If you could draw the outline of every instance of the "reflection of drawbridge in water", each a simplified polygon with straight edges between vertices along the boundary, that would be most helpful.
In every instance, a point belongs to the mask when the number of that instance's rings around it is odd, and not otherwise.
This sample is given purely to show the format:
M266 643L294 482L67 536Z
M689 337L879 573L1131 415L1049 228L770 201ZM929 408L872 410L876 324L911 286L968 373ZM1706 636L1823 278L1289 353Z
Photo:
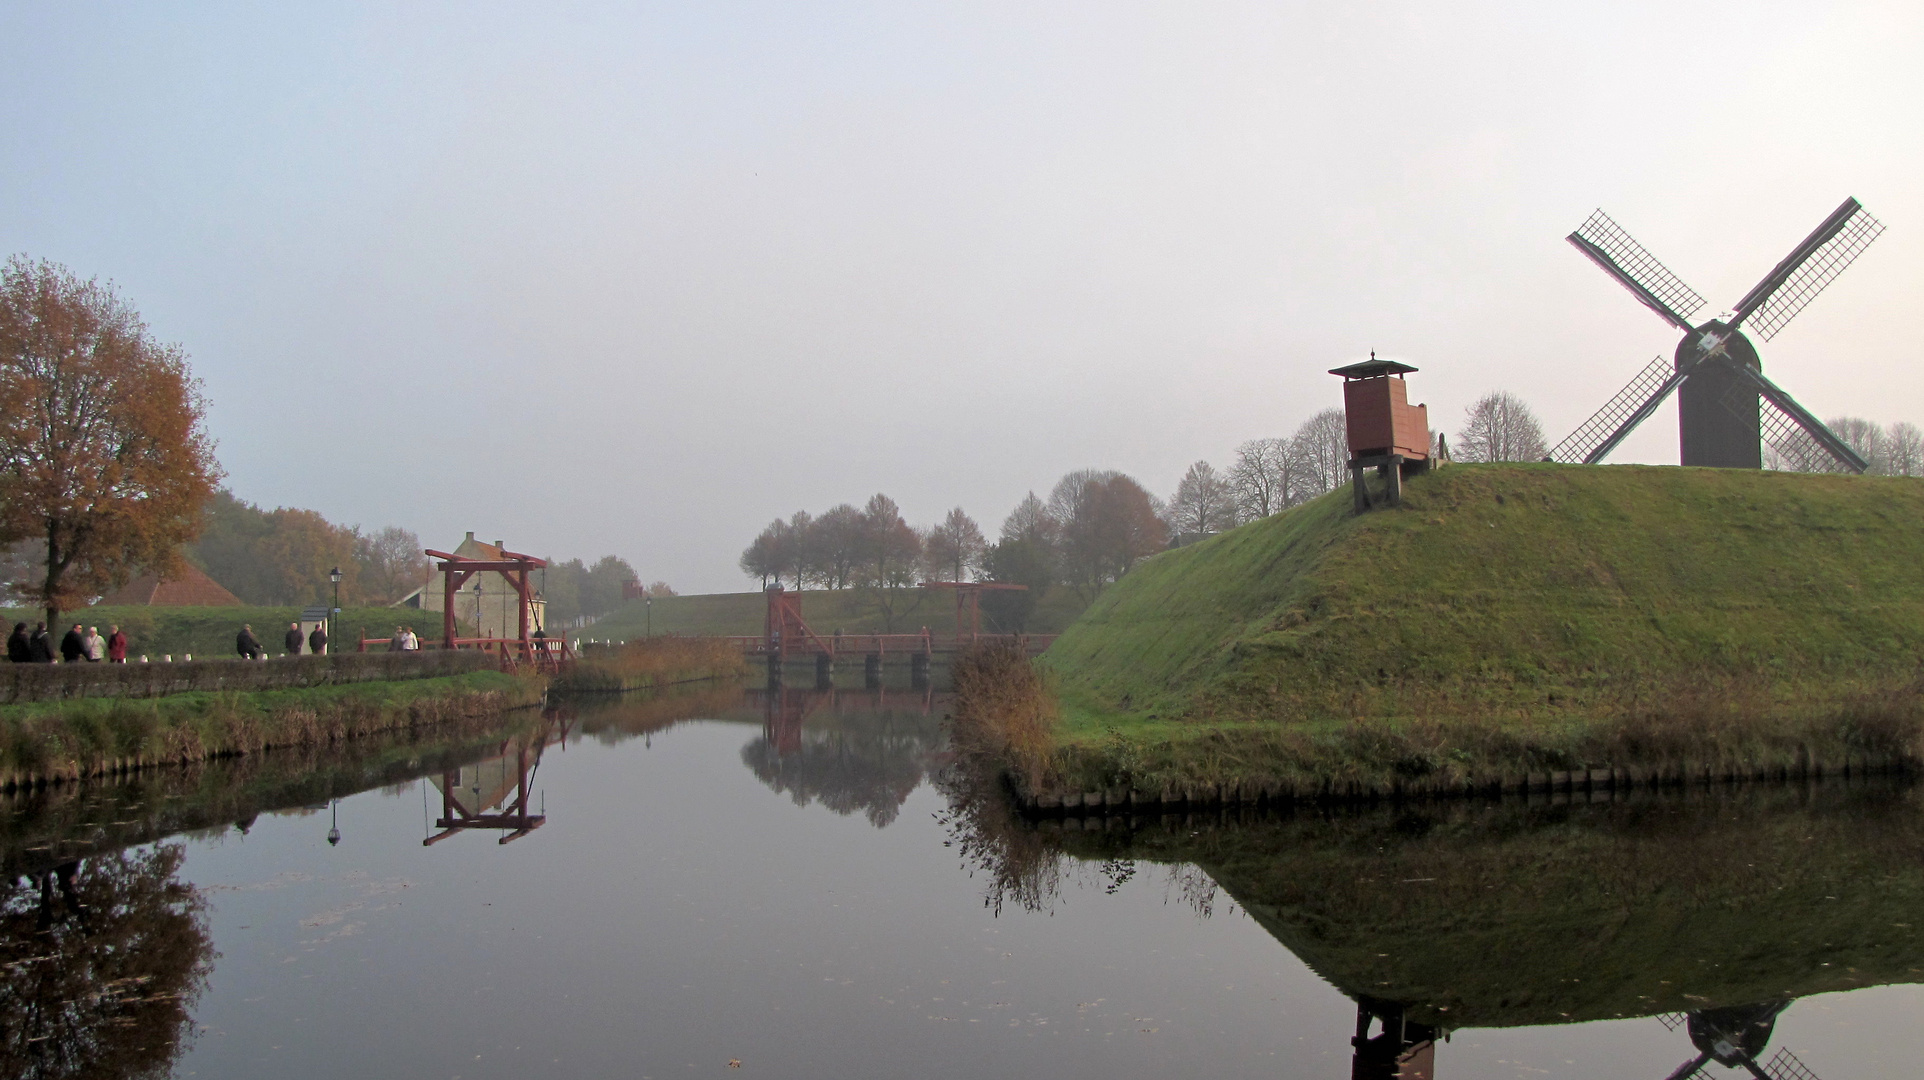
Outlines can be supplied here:
M930 683L923 681L908 690L872 685L861 690L833 688L821 689L791 689L780 683L771 683L766 689L748 687L743 693L751 706L758 704L763 714L765 738L784 756L801 749L803 727L810 718L819 714L840 716L864 713L907 713L932 716L935 705L935 693Z
M425 837L422 845L429 846L467 830L483 829L505 830L497 844L507 844L546 824L545 804L539 812L530 812L531 788L546 746L564 742L574 719L557 708L544 709L542 725L534 732L502 741L497 755L447 771L429 781L441 793L442 811L434 826L442 831Z
M879 829L894 821L908 797L947 760L936 693L924 684L908 690L871 686L864 690L789 690L779 684L747 693L746 705L759 708L763 723L762 735L742 747L742 763L773 791L789 796L799 806L815 803L841 815L860 814Z

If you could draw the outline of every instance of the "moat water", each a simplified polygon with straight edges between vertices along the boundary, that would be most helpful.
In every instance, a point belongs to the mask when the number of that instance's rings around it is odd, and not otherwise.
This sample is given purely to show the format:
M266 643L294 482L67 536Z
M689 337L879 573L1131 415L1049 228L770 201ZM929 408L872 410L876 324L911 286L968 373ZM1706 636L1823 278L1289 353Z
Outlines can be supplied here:
M31 1077L1103 1077L1667 1077L1698 1061L1701 1076L1911 1077L1924 1054L1924 798L1902 780L1744 787L1592 803L1465 803L1025 824L962 775L945 750L942 694L904 686L883 691L711 688L665 697L629 696L520 716L505 734L360 746L334 758L284 754L11 800L0 817L0 854L8 874L0 933L0 1075Z

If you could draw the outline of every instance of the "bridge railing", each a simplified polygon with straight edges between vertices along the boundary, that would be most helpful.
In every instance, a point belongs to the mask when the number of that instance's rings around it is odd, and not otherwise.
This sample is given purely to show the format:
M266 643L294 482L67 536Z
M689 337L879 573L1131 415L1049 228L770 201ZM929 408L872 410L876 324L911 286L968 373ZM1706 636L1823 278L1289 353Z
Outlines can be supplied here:
M458 650L476 650L494 655L503 670L514 671L525 665L539 671L552 673L573 664L577 656L569 641L559 637L536 639L524 643L520 638L471 637L454 639L454 648ZM362 636L359 641L359 652L385 652L393 641L392 637L372 638ZM421 650L443 650L447 647L443 641L421 638Z

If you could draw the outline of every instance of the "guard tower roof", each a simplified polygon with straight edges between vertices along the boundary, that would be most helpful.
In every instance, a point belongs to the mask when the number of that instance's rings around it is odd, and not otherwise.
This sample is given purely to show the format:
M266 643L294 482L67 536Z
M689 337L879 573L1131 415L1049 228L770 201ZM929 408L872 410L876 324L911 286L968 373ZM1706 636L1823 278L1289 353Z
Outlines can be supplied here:
M1330 374L1341 376L1347 379L1361 379L1393 374L1399 375L1418 371L1416 367L1389 360L1379 360L1372 355L1370 360L1330 370Z

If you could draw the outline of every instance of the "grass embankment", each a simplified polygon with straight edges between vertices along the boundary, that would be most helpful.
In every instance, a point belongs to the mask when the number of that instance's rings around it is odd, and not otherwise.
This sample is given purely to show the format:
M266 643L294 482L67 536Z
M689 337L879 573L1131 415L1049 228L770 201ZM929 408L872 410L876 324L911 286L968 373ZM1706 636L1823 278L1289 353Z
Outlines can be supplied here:
M0 790L31 782L68 780L167 763L184 763L278 747L327 744L378 732L469 721L540 701L544 683L490 671L435 678L255 692L193 692L148 699L86 699L0 707Z
M616 646L586 646L574 666L553 678L552 690L557 696L663 688L675 684L741 676L747 672L747 664L739 647L730 642L708 638L655 637Z
M838 628L848 633L916 633L925 625L938 635L954 632L954 593L946 590L902 589L892 603L895 614L892 632L879 606L879 598L870 590L806 590L803 595L803 616L818 633L828 635ZM760 591L743 593L703 594L656 598L652 604L652 633L691 636L753 636L763 634L767 599ZM573 640L632 641L648 634L649 617L643 601L630 601L592 625L568 634ZM1069 588L1057 586L1041 597L1025 629L1032 634L1061 633L1084 609L1088 602ZM999 632L985 606L982 630Z
M1064 708L1045 755L1017 773L1031 789L1313 789L1330 784L1389 790L1580 769L1763 769L1917 758L1924 721L1924 574L1924 484L1912 479L1627 466L1455 466L1411 481L1402 508L1353 517L1347 490L1145 562L1102 595L1045 655Z
M235 641L242 624L250 624L263 647L276 656L283 652L283 633L300 615L300 607L200 607L102 606L63 612L60 626L54 629L55 643L75 622L97 627L104 638L110 625L119 625L129 638L129 659L137 661L143 654L156 663L169 654L177 661L189 655L206 660L236 656ZM363 627L369 637L388 637L396 625L412 625L419 636L431 640L439 639L442 613L385 607L347 608L337 620L339 632L330 644L330 653L355 651ZM25 622L30 628L46 616L39 609L0 609L8 633L16 622Z
M471 714L445 723L389 731L331 744L317 743L151 771L110 783L67 784L0 795L0 875L17 876L40 872L79 857L158 841L177 834L245 828L262 813L304 812L331 799L439 773L498 753L503 740L537 732L543 721L537 709Z

